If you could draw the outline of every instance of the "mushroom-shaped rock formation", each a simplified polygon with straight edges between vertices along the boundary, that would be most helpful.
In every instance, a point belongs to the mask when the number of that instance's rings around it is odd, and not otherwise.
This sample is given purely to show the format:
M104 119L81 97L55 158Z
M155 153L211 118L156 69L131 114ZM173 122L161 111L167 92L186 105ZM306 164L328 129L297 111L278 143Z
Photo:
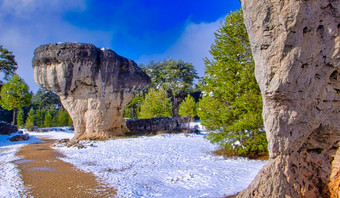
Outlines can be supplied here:
M238 197L304 197L308 198L321 197L340 197L340 153L339 149L340 139L340 6L340 0L291 0L287 1L277 0L241 0L244 13L245 21L251 44L256 67L256 78L259 83L264 100L263 111L264 122L268 140L270 157L269 162L259 173L248 189L241 193Z
M69 43L62 43L60 44L52 44L40 46L35 50L33 60L34 80L36 84L45 89L56 92L59 96L64 107L69 113L73 121L75 132L74 139L105 139L111 136L118 135L123 135L121 128L123 117L124 107L132 98L134 92L142 90L148 87L150 83L150 78L133 61L118 55L113 51L109 49L100 49L91 44Z

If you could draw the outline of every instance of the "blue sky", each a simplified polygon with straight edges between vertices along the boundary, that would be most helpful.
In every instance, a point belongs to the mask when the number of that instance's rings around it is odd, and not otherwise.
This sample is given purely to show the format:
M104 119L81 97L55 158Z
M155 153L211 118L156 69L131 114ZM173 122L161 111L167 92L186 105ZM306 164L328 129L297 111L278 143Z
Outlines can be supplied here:
M204 75L204 65L202 59L209 56L209 49L214 39L214 34L227 14L241 7L238 0L215 0L211 1L201 0L192 1L184 0L57 0L0 0L0 44L14 53L18 64L18 74L23 77L32 90L36 91L38 89L33 80L33 71L31 63L34 49L43 44L62 42L74 42L91 43L99 47L109 48L121 55L140 63L148 64L152 60L158 61L169 57L193 63L200 76Z

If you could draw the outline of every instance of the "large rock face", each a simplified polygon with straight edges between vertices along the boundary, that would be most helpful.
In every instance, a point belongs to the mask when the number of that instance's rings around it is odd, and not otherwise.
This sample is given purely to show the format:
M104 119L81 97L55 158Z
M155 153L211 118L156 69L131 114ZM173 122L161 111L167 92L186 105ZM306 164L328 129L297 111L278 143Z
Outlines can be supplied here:
M122 135L121 125L123 120L123 114L125 105L132 99L133 92L141 90L149 86L150 79L133 61L120 56L111 50L107 49L99 49L90 44L66 43L54 44L40 46L35 51L33 60L34 78L35 82L42 88L56 92L59 96L63 105L70 115L73 121L75 132L74 139L85 139L89 138L104 139L114 135Z
M339 150L340 130L340 0L306 0L302 1L294 0L265 0L261 1L251 0L241 0L244 13L246 26L248 31L256 66L256 77L260 86L264 102L263 117L269 143L270 160L268 165L263 168L248 188L238 196L241 197L340 197L340 154Z

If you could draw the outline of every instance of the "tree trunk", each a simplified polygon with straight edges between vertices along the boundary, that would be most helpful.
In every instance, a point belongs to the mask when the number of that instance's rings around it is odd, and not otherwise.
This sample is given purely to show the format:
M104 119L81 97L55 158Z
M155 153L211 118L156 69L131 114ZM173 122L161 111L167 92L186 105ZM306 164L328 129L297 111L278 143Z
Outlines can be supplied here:
M177 117L177 112L176 114L177 106L177 102L176 97L173 93L172 98L172 117Z
M13 117L12 124L15 125L16 125L16 113L17 109L15 107L13 110Z
M188 120L188 130L190 133L190 125L191 117L189 115Z

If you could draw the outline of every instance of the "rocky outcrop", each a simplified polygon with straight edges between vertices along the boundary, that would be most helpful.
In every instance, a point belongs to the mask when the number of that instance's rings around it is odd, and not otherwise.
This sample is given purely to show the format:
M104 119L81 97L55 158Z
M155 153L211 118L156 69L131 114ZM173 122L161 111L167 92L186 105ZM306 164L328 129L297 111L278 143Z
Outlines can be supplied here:
M133 92L141 90L149 86L150 82L150 78L131 60L120 56L113 51L108 49L99 49L90 44L68 43L62 43L39 46L35 51L33 61L34 81L42 88L56 92L59 96L63 105L72 118L75 131L74 139L105 139L114 135L123 135L121 128L123 117L124 106L132 99Z
M29 139L29 134L20 134L13 136L8 139L13 142L16 141L25 141Z
M167 132L180 131L179 126L180 126L179 122L176 118L164 117L157 117L159 118L141 119L136 120L130 119L126 119L123 123L123 127L125 130L125 132L132 132L138 134L154 133L161 132Z
M0 121L0 135L9 135L13 133L16 133L18 130L17 126L11 124L6 122Z
M288 1L274 0L255 1L251 0L241 0L244 13L246 27L248 31L256 67L256 77L261 89L264 102L263 117L269 145L270 159L268 165L263 168L248 188L237 197L340 197L340 153L339 149L340 133L340 7L340 0L308 0L302 1L292 0Z

